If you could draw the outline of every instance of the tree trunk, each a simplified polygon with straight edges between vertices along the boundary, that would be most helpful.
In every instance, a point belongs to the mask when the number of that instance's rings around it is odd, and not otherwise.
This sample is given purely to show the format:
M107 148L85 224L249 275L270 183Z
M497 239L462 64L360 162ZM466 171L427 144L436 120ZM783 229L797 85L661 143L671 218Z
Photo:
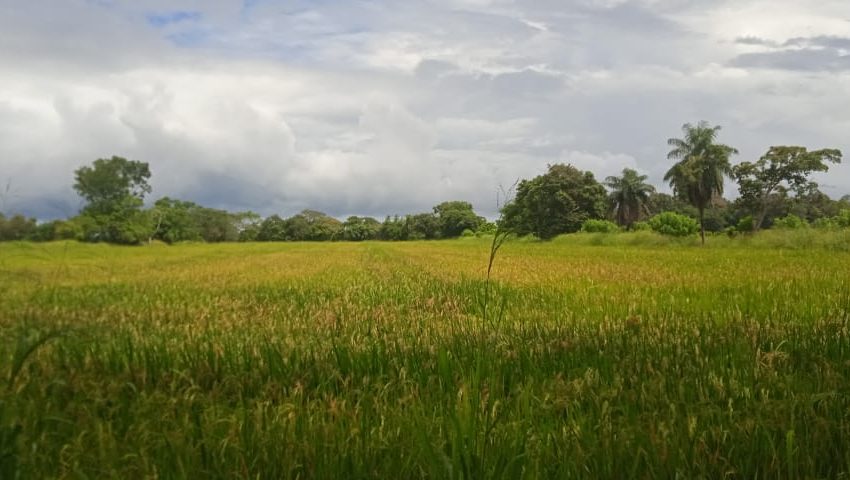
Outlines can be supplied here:
M151 245L154 237L155 237L159 230L161 226L163 216L164 215L160 214L158 220L158 222L156 227L150 235L149 237L148 244Z
M753 224L753 233L757 232L761 230L761 226L764 225L764 219L767 215L767 209L766 207L760 212L758 217Z
M705 238L704 217L704 208L702 207L700 208L699 209L700 227L700 231L701 241L702 245L705 245Z
M767 213L768 208L766 204L763 204L761 210L754 222L753 232L756 232L760 230L762 226Z

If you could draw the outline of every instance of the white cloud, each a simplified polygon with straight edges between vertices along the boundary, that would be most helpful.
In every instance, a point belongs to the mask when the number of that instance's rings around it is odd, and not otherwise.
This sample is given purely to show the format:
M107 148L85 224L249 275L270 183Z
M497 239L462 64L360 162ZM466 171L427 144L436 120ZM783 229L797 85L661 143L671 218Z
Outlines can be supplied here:
M424 211L442 200L465 199L492 216L497 187L543 173L548 163L567 162L594 172L598 180L631 167L646 172L658 186L666 168L666 138L679 135L680 124L705 119L724 126L721 140L741 149L740 159L754 159L770 145L785 143L845 149L850 122L841 99L850 97L850 71L835 67L842 39L850 38L850 10L842 0L815 2L748 0L603 0L414 0L410 2L258 2L248 8L240 1L221 1L37 0L24 5L0 5L0 181L11 180L16 194L6 207L43 217L68 215L80 206L70 187L74 168L113 153L150 162L155 197L170 195L218 207L288 215L308 206L336 215L365 214L378 215ZM850 167L836 166L825 179L828 193L838 196L850 191ZM741 57L748 54L770 54L794 49L794 59ZM185 11L184 20L154 25L150 18L166 18ZM807 53L828 43L832 57L817 58Z

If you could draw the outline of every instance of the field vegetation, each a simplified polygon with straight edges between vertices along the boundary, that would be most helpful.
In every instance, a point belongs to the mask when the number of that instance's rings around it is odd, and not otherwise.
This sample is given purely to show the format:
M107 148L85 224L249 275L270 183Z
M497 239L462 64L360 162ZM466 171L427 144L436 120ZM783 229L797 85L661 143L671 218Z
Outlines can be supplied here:
M614 234L586 233L557 238L551 242L509 241L498 254L490 283L484 283L490 245L487 237L434 242L180 244L127 247L69 242L0 244L0 478L846 478L850 471L850 257L846 230L768 231L745 237L709 236L703 248L697 238L662 237L648 231Z

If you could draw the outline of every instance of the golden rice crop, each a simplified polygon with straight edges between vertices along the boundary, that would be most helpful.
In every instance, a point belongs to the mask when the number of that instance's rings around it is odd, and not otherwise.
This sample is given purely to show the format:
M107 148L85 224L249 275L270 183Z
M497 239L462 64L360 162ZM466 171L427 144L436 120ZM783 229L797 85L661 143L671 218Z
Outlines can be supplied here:
M0 374L0 478L721 478L839 478L850 474L850 254L827 248L788 249L770 245L606 244L579 238L543 243L510 241L498 256L486 318L482 315L489 244L485 239L396 243L249 244L118 247L69 243L0 245Z

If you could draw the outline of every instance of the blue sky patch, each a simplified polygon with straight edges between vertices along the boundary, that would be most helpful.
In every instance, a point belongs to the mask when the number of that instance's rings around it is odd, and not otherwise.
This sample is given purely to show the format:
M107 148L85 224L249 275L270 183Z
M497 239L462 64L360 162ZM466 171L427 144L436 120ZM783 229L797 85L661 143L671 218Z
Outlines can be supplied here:
M154 13L148 14L146 17L149 24L155 27L162 27L177 23L190 21L193 22L200 20L202 16L201 12L193 11L173 11L175 12Z

